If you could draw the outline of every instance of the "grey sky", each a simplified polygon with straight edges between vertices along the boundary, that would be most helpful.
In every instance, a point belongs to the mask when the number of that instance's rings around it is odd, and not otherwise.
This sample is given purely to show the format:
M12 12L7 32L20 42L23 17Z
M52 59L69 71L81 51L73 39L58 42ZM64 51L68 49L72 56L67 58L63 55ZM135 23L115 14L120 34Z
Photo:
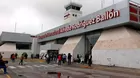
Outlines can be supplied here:
M16 32L22 33L26 32L25 33L33 34L33 35L37 34L41 32L41 26L43 23L43 31L45 31L58 26L62 25L64 23L63 21L64 11L65 13L64 5L69 4L67 3L71 0L0 0L0 34L3 30L4 31L14 32L15 24L16 21L17 25ZM72 0L80 3L84 6L82 7L83 15L84 16L88 14L96 11L100 9L101 9L101 0ZM105 0L104 7L106 7L110 5L112 5L112 0ZM123 0L114 0L115 2L116 3ZM134 0L132 1L136 1L140 2L140 0Z

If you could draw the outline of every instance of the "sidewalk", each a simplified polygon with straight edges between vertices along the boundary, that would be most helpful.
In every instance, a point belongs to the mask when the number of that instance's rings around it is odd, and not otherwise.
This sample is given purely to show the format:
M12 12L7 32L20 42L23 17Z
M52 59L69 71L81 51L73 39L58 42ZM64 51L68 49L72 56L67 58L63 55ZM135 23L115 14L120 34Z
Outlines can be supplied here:
M127 74L136 75L140 76L140 69L128 68L122 67L118 67L114 66L116 67L111 67L100 65L93 65L90 67L86 64L80 64L74 63L71 65L67 65L67 63L61 66L77 67L78 68L86 68L96 70L106 71L110 72L121 73ZM39 59L26 59L25 62L29 62L40 63L46 63L45 60ZM0 78L2 78L1 75ZM17 61L18 61L18 60L17 59Z
M89 68L95 70L108 71L109 72L122 73L127 74L136 75L140 76L140 69L131 68L119 67L114 66L116 67L110 67L102 65L93 65L90 67L86 64L82 64L72 63L74 64L70 65L70 67L74 67L83 68ZM45 63L45 60L39 59L28 59L24 61L33 62ZM64 66L68 66L66 63Z
M90 68L88 65L84 64L85 65L81 64L73 64L69 66L71 67L75 67L82 68L86 68L96 70L106 71L110 72L121 73L135 75L140 76L140 69L130 68L118 67L114 66L116 67L111 67L100 65L92 65ZM64 65L67 66L69 65Z

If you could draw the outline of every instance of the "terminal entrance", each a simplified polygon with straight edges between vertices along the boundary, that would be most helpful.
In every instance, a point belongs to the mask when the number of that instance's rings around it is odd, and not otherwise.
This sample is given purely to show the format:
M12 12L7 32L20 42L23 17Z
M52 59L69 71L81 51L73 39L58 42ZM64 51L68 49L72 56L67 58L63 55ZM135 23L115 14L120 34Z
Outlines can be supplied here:
M85 35L85 46L86 44L85 49L86 51L85 55L86 53L91 54L92 53L92 49L96 43L99 38L101 34L101 31L97 31L93 32L90 32Z
M48 49L47 54L54 55L58 55L58 52L60 51L56 50L49 50Z

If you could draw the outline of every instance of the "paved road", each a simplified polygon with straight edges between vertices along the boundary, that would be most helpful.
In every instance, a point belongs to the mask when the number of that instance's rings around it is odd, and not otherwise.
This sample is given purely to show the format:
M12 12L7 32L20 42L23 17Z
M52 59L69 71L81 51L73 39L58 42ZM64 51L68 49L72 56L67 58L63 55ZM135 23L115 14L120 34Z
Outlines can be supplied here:
M116 73L101 71L90 69L86 69L71 67L63 66L59 66L56 64L50 64L50 65L43 63L28 63L30 62L26 63L26 64L22 66L18 65L18 63L9 63L9 65L8 70L14 74L12 78L58 78L58 74L56 73L61 73L61 78L68 78L69 75L69 78L140 78L140 76L136 76L125 74L120 73Z

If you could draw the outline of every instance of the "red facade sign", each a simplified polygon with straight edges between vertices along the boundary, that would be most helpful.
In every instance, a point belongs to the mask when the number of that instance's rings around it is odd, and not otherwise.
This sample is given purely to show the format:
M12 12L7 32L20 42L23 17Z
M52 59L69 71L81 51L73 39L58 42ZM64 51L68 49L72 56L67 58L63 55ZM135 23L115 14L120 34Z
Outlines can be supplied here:
M56 35L67 32L81 28L86 28L88 26L102 22L108 20L119 17L120 16L120 12L121 11L117 10L111 9L113 10L107 11L102 15L98 15L94 18L87 20L83 20L78 22L80 23L75 24L60 28L57 30L55 30L52 32L47 33L38 37L40 39L44 39L44 38Z

